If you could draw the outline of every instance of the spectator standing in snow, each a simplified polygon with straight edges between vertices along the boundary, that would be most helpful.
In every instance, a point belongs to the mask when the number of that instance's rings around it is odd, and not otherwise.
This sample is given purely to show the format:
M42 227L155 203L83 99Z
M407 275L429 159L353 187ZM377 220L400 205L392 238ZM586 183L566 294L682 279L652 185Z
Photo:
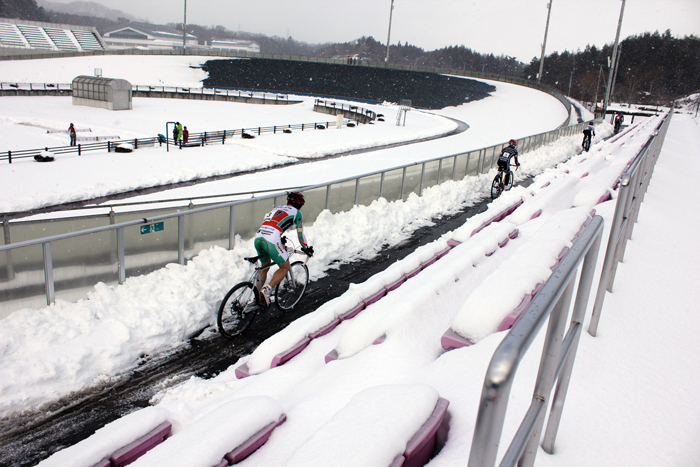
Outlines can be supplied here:
M70 138L70 146L75 146L76 144L76 132L73 122L72 124L71 122L68 130Z
M176 145L179 138L179 131L178 126L180 126L180 122L176 122L172 131L173 131L173 141Z
M182 123L178 122L176 124L177 132L178 130L177 141L176 141L181 147L182 142L182 138L183 134L182 135L183 129Z
M182 135L184 144L188 144L189 132L186 126L185 125Z

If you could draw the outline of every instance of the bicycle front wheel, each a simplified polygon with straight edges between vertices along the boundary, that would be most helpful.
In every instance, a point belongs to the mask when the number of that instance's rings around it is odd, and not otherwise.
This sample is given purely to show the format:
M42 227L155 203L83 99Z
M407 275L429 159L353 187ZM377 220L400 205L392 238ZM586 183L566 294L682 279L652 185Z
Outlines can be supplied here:
M501 178L502 174L499 172L495 177L492 184L491 191L491 195L492 199L495 199L499 197L503 189L503 186L501 182Z
M236 285L226 294L219 309L217 321L219 331L225 338L232 338L242 333L249 327L256 315L259 308L259 300L257 291L251 282L244 282Z
M283 280L278 284L275 290L275 301L278 308L283 311L287 311L293 308L301 299L307 287L309 275L306 265L302 261L298 261L291 264L289 272L285 276Z

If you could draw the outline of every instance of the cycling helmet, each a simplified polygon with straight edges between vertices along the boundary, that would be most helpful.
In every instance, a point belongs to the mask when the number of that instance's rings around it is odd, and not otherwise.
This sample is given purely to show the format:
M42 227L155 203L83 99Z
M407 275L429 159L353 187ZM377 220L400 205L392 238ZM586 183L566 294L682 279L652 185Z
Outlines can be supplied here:
M288 192L287 197L287 204L291 205L299 210L305 203L304 195L300 192Z
M512 138L509 142L509 145L514 147L517 146L517 141L513 139Z

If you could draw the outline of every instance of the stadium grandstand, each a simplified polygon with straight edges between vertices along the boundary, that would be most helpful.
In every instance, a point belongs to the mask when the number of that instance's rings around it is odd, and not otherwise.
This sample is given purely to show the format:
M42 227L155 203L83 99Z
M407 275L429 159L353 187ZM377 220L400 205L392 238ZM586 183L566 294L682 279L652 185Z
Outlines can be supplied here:
M91 27L50 23L35 22L4 18L0 18L0 53L5 55L16 53L24 53L28 51L55 52L81 52L100 51L108 48L95 28Z

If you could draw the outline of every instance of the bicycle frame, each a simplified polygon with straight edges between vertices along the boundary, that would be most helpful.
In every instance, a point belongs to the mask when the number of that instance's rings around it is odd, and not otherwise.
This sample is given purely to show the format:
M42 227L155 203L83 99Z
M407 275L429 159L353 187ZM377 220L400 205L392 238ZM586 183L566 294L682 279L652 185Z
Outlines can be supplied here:
M260 274L263 270L268 269L277 264L272 261L268 265L264 266L261 264L260 266L256 266L254 271L250 277L248 281L254 285L260 291L265 284L259 284L259 278ZM304 254L304 252L296 249L296 246L292 240L283 237L283 245L285 245L289 254L287 262L291 265L291 259L294 254ZM288 275L292 281L294 278L291 267L286 275ZM309 259L307 254L304 262L305 266ZM292 247L290 248L286 246L286 242L291 243ZM256 262L260 262L257 259Z

